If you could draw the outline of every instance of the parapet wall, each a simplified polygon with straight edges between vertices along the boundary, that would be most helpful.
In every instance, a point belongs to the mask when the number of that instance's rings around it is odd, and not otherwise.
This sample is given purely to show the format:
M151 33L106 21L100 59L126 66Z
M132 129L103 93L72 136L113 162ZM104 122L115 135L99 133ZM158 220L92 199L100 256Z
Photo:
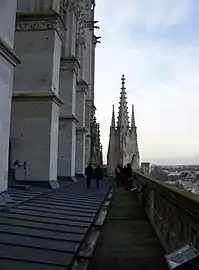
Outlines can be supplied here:
M135 172L136 178L135 183L135 187L137 187L137 193L141 203L145 209L150 221L158 236L160 241L164 248L167 253L174 251L175 249L184 245L185 244L192 243L199 250L199 196L186 191L174 186L172 186L161 181L153 179L142 174L138 172Z

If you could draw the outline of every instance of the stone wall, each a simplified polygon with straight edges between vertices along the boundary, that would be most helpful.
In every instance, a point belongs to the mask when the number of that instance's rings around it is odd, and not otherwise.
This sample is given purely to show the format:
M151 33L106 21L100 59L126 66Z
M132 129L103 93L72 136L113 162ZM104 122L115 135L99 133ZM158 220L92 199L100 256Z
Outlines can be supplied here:
M199 196L186 191L174 186L168 185L163 182L148 177L140 173L136 172L136 176L135 185L137 188L137 193L141 203L145 209L151 223L157 234L162 245L167 253L169 253L182 246L186 244L193 243L194 246L199 249Z
M27 162L27 181L57 181L58 138L59 107L62 103L59 97L60 58L65 27L62 20L59 15L55 13L47 13L36 10L37 14L29 10L27 3L32 1L19 0L18 5L16 25L15 42L14 48L22 63L15 69L13 89L10 139L12 146L12 154L13 162L18 159L20 163ZM25 180L19 174L16 180ZM27 13L20 13L23 6L23 11ZM36 2L41 4L41 0Z
M11 107L12 90L13 80L13 69L19 62L13 52L14 36L15 22L16 4L16 0L0 0L0 21L1 19L0 28L0 192L7 189L8 181L8 166L9 144L10 123Z
M72 178L76 175L84 175L85 166L91 159L92 149L91 144L92 140L91 121L94 116L92 112L94 105L94 79L95 47L98 42L95 38L94 32L96 21L94 21L95 5L94 0L0 0L0 16L3 23L0 26L0 90L1 96L0 107L0 192L8 187L8 160L13 173L13 180L21 180L41 182L57 181L57 175L64 178ZM17 163L26 165L26 173L18 168ZM16 68L14 73L13 67L19 62L18 56L21 62ZM13 49L17 56L13 54ZM100 145L100 140L96 142Z

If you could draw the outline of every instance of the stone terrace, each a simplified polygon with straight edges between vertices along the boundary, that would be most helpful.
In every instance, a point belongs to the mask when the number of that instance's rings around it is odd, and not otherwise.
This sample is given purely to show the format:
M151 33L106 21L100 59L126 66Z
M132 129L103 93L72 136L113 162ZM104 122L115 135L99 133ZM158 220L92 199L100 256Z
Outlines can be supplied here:
M132 269L137 270L152 270L156 269L160 270L167 269L166 263L164 260L164 252L148 220L148 218L140 204L135 193L129 193L121 189L115 191L115 193L112 205L102 232L98 247L92 265L91 270L108 270L112 269L116 270L123 269L128 270Z

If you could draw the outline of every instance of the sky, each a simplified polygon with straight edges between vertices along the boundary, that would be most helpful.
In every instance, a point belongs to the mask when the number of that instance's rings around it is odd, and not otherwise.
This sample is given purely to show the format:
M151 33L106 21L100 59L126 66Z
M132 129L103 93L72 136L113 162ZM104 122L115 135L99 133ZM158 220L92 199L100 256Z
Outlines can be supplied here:
M96 18L99 22L100 29L95 34L102 37L102 43L97 45L96 54L95 97L96 112L97 118L101 125L101 138L104 149L104 157L105 161L107 152L111 119L112 105L115 104L116 114L119 101L122 73L126 78L127 98L130 115L132 103L135 107L135 115L141 161L148 161L154 164L199 164L199 45L199 0L125 0L96 0Z

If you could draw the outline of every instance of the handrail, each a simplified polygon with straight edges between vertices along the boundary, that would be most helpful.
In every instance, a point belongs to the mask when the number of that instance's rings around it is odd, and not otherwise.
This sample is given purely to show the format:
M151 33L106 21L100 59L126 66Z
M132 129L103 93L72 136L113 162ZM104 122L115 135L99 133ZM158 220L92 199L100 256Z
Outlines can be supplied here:
M157 234L163 246L167 252L172 251L178 247L180 247L184 244L193 243L199 249L199 196L175 186L171 185L159 180L143 174L138 171L134 171L136 178L135 184L137 185L138 193L144 207L151 223ZM143 192L138 192L141 190Z
M170 193L178 197L182 197L183 199L184 200L189 201L194 204L196 204L199 209L199 197L198 195L185 190L180 188L166 183L162 181L145 175L139 172L135 171L134 170L135 175L137 175L139 179L139 183L140 182L147 185L151 188L157 189L157 190ZM199 210L198 208L197 210Z

